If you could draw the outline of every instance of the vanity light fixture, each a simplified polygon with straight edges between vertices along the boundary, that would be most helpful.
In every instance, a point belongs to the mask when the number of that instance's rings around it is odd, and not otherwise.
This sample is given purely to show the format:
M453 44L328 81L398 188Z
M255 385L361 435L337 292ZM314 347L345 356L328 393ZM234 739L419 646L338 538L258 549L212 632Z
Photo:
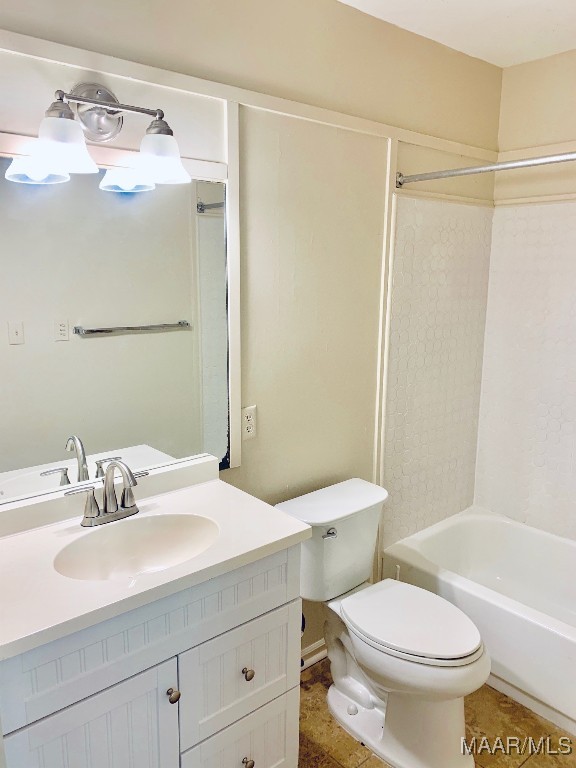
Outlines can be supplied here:
M131 168L115 168L108 171L100 184L100 189L107 191L130 192L151 191L155 184L174 184L191 183L191 178L183 166L178 146L162 110L139 107L120 103L112 92L100 84L82 82L69 93L61 90L56 91L55 98L40 126L38 139L29 156L15 158L5 174L6 180L32 184L48 184L66 182L74 173L98 173L98 167L89 155L84 134L90 141L98 143L109 141L117 136L123 126L123 113L128 112L148 115L154 118L147 130Z
M48 184L68 181L71 173L98 173L98 167L88 153L81 125L77 122L69 105L63 99L63 92L57 91L55 100L48 109L40 125L38 138L29 156L16 158L7 169L5 176L7 180L18 182Z
M107 170L99 185L100 190L107 191L125 193L129 193L151 191L155 189L155 184L148 179L133 168L116 167Z
M160 184L182 184L191 182L191 178L183 166L177 142L170 127L162 117L157 116L149 126L141 142L139 155L135 158L135 168L154 182Z
M62 183L70 180L69 173L55 173L49 168L43 165L39 159L35 159L30 156L20 156L14 158L11 163L5 174L5 178L10 181L21 183L38 185Z

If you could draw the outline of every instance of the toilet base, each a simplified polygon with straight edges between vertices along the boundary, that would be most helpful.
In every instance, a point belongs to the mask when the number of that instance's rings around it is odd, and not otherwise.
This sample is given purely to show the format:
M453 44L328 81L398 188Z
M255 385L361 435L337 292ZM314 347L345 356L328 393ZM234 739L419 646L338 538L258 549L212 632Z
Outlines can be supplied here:
M419 701L413 697L389 694L385 707L364 708L332 685L327 696L329 710L338 723L354 738L362 743L393 768L474 768L473 756L461 754L461 738L464 734L463 699L440 702Z
M337 722L354 738L362 743L378 755L377 745L381 744L385 714L384 708L375 707L371 708L365 708L344 694L333 684L329 688L327 696L328 709ZM357 714L349 714L354 711Z

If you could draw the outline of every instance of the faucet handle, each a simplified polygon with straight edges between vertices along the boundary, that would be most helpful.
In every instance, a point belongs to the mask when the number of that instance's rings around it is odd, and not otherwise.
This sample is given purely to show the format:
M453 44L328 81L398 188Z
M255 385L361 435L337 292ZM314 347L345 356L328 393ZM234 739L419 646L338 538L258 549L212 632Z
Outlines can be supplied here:
M49 476L60 473L60 481L59 485L62 486L70 485L70 480L68 474L68 467L59 467L53 469L44 471L40 473L40 476L43 477Z
M100 478L104 477L104 473L103 464L112 461L117 461L121 459L121 456L115 456L103 458L96 460L96 478Z
M122 491L121 501L121 505L120 505L122 509L129 509L136 508L137 510L134 494L131 487L127 487L125 486Z
M128 486L124 486L121 499L121 509L135 509L138 511L132 487ZM131 473L134 480L134 484L137 485L137 478L146 477L151 473L147 470L142 470Z
M64 495L74 495L82 493L88 493L84 510L84 516L81 525L84 527L90 527L96 524L95 519L101 516L101 511L95 496L94 487L90 486L66 492Z

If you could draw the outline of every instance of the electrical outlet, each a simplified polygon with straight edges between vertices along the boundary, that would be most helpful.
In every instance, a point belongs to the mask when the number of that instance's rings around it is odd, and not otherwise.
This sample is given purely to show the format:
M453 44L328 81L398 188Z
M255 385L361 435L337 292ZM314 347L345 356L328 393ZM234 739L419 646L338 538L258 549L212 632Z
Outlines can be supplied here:
M257 436L257 409L256 404L252 406L249 406L242 409L242 437L243 441L252 439Z

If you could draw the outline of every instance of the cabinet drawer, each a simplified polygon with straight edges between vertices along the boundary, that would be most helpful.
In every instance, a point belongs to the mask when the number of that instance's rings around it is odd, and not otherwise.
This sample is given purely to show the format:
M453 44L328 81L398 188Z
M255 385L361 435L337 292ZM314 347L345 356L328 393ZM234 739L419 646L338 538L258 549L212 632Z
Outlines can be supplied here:
M244 760L254 760L254 768L298 768L298 738L299 688L295 687L288 692L181 755L181 768L245 768Z
M181 751L189 748L299 684L301 601L297 600L180 655L178 659L179 671L179 685L182 695L180 706ZM255 672L251 680L251 672L243 673L245 669Z
M165 692L176 684L177 666L176 659L172 659L32 725L20 730L4 739L7 768L110 768L134 766L141 768L179 768L178 734L178 706L169 703Z

